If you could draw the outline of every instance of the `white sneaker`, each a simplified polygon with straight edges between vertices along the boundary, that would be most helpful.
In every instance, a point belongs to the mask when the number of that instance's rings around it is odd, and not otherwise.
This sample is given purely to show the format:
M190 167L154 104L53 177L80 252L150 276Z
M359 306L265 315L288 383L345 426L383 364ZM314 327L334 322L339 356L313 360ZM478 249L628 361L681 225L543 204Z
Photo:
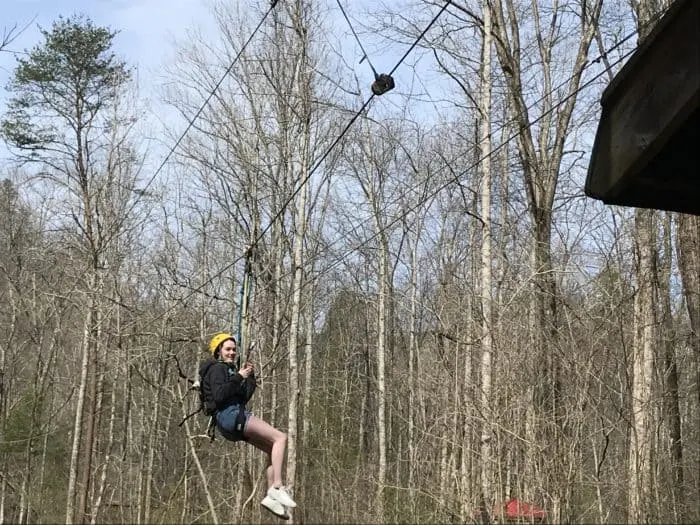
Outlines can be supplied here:
M294 508L297 506L296 504L285 487L278 487L280 488L270 487L267 492L267 496L272 498L281 504L286 507Z
M278 517L285 520L289 519L289 515L286 512L286 510L282 504L268 495L261 501L261 505L268 510L274 514Z

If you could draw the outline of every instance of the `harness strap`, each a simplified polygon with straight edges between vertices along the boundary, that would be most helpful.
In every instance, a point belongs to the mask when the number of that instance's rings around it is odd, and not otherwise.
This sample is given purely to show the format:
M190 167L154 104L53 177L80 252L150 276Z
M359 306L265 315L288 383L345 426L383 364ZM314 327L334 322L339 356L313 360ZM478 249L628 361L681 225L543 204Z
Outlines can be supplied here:
M246 252L243 278L241 284L239 303L238 328L237 333L238 363L239 367L245 361L244 348L248 334L248 311L252 289L252 265L253 247L251 246Z
M213 416L210 416L209 421L207 428L207 434L209 437L212 443L215 439L215 432L216 426L215 415L211 415Z
M243 434L245 425L245 411L246 405L241 403L237 416L235 424L235 429L236 433L240 434L240 437L243 438Z

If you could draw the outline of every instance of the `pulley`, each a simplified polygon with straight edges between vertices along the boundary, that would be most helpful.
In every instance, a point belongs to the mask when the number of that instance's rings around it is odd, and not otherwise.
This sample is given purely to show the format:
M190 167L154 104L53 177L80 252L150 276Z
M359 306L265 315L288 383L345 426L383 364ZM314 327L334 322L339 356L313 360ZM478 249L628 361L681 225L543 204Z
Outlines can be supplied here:
M340 0L337 0L338 5L349 27L363 54L362 58L359 62L360 64L366 60L375 76L375 81L371 84L371 89L374 95L379 96L389 91L395 87L394 80L390 74L378 74L376 70L369 59L369 57L362 44Z
M383 95L395 87L395 83L393 77L387 74L379 74L375 76L375 80L372 84L371 87L372 92L377 96Z

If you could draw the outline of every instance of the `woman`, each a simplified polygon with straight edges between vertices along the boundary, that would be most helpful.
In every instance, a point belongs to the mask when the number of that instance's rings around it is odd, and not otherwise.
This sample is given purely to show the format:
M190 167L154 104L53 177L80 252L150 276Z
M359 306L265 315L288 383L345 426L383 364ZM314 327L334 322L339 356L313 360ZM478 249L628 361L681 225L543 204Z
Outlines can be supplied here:
M268 465L266 469L268 490L266 496L260 504L279 517L288 519L285 507L295 508L296 504L282 483L282 471L287 439L285 434L245 410L245 405L252 395L256 385L253 364L248 362L236 371L237 348L234 336L228 333L218 333L210 341L209 350L212 355L200 368L201 387L205 405L215 407L215 417L217 428L226 439L233 441L247 441L268 455Z

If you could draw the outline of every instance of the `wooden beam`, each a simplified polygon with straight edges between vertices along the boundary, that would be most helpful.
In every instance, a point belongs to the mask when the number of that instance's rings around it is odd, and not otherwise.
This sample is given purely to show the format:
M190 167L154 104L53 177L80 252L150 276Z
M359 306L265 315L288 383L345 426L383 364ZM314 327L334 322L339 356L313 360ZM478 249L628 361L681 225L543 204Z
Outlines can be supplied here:
M639 62L635 72L617 87L616 94L603 101L603 106L610 105L607 119L610 123L609 134L609 146L610 196L616 195L638 175L660 151L668 141L689 119L700 103L700 2L690 0L646 49L644 60Z

